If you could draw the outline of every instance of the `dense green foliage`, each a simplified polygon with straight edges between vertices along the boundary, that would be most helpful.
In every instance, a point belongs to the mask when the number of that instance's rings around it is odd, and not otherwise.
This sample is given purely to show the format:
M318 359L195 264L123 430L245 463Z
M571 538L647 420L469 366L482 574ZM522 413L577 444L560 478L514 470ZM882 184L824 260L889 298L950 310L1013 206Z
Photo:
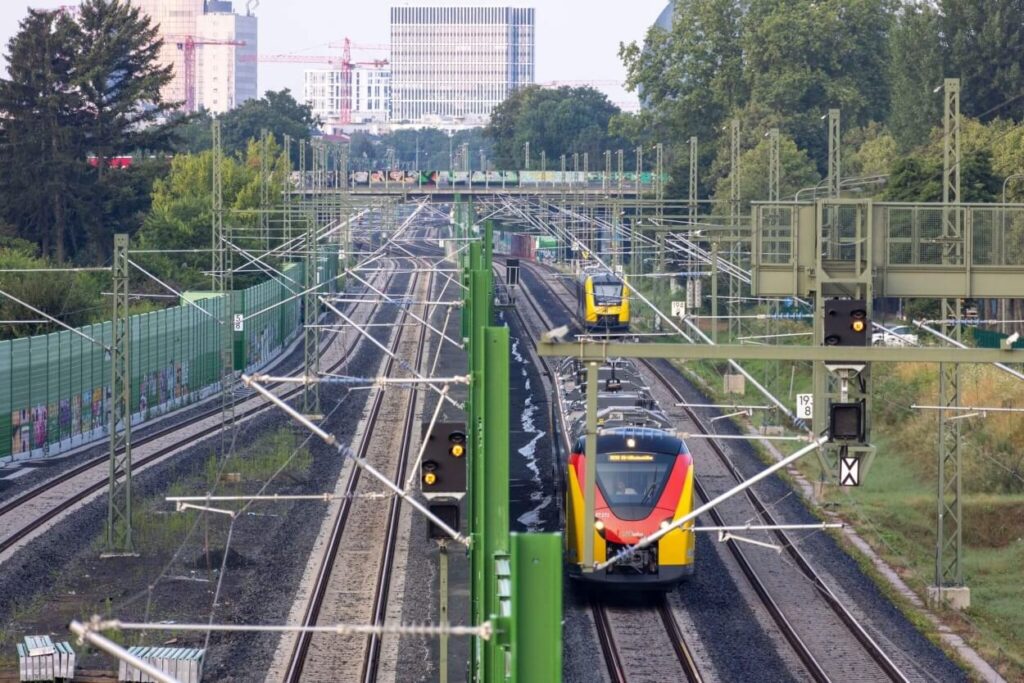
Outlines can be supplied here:
M687 141L693 135L700 139L701 195L716 195L722 177L728 175L728 122L735 117L741 121L743 149L757 148L769 127L780 127L824 174L827 163L827 131L823 118L832 107L842 110L844 177L896 173L896 185L887 196L934 199L935 129L942 126L942 93L936 91L946 77L962 78L962 112L980 121L976 128L998 131L998 136L973 130L988 155L965 155L964 198L993 198L993 186L1024 165L1013 148L1024 113L1024 4L1017 0L978 3L974 0L905 1L889 0L678 0L672 30L652 27L643 44L622 45L620 52L627 69L627 86L638 92L645 107L639 114L616 117L610 129L640 144L666 143L672 176L686 175ZM760 190L753 198L763 198L767 190Z
M141 250L201 250L194 253L147 254L141 257L145 265L162 276L180 290L209 288L210 253L212 228L212 170L213 154L210 150L195 154L174 157L169 175L155 182L152 195L152 208L136 238L136 243ZM246 248L257 249L258 219L256 214L246 212L260 207L260 189L261 145L251 140L244 153L224 156L222 169L223 179L224 223L233 243ZM273 175L270 181L272 189L281 187L289 168L281 146L271 141L269 151ZM281 216L271 215L271 224L275 232L273 245L283 237L279 230L283 222ZM236 286L243 286L241 279L236 278ZM296 220L296 234L301 228Z
M39 322L0 325L0 340L57 331L57 326L47 322L38 314L25 308L9 297L13 297L29 303L46 314L56 317L72 327L109 317L109 308L103 304L101 293L102 283L108 279L93 273L15 272L0 272L0 290L6 294L0 296L0 321L31 320ZM19 239L7 239L0 247L0 271L50 268L54 266L53 262L35 257L35 245Z
M309 106L298 102L287 88L280 91L267 91L262 98L247 101L236 108L220 116L223 146L226 154L245 153L250 140L260 138L264 130L272 132L280 141L288 134L293 141L309 139L318 123ZM178 152L194 153L209 150L212 146L212 116L204 111L187 118L177 133L174 149Z
M525 146L528 141L531 146L532 168L540 168L541 151L546 154L548 170L560 167L560 155L589 154L590 169L603 168L603 155L605 151L623 147L626 143L623 139L609 135L609 122L620 110L602 93L590 87L546 89L534 85L516 91L492 112L489 125L485 129L485 135L494 141L494 160L498 168L521 169L525 162Z
M79 260L104 260L109 252L112 232L135 230L146 207L151 181L159 163L141 163L131 169L107 172L103 160L144 147L154 149L166 144L169 128L156 124L171 106L161 100L160 88L170 80L170 70L156 67L153 62L159 45L149 21L123 0L84 0L78 22L65 13L30 10L8 47L8 77L0 81L0 163L6 171L0 177L0 213L9 227L8 234L38 244L42 255L62 262L69 257ZM94 168L88 164L88 156L98 157Z

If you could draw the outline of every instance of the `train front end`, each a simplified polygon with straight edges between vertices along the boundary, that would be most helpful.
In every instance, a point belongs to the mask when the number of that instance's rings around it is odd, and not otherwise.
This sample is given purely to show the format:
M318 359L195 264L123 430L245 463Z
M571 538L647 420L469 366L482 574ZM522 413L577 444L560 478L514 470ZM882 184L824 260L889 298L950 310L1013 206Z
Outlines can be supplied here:
M693 462L684 442L675 436L656 429L642 428L622 428L603 432L598 437L594 520L584 520L584 485L588 463L584 453L584 439L579 439L571 453L566 474L566 554L571 578L591 584L637 589L667 590L694 572L694 532L680 529L671 531L654 544L637 550L627 558L605 569L584 572L583 561L584 534L593 534L595 564L604 562L691 511L693 507Z
M581 290L581 322L586 330L594 332L628 332L630 322L629 289L620 278L609 274L592 274L584 278Z

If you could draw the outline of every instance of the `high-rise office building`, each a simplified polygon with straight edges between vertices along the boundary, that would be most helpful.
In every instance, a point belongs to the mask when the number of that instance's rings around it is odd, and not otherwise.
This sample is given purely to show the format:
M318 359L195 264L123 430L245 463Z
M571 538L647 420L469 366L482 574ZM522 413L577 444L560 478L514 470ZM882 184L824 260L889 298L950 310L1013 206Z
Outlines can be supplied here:
M164 42L158 57L160 65L173 65L173 79L163 90L162 94L165 101L184 102L186 98L185 81L185 57L184 42L188 36L196 36L196 18L204 12L204 0L131 0L132 4L138 7L151 18L152 23L158 27L160 37Z
M165 101L184 102L188 99L187 84L189 54L194 59L192 74L195 105L218 113L226 111L246 100L258 96L256 83L258 43L257 18L248 12L244 15L235 14L231 0L129 0L150 17L164 43L158 57L160 64L173 66L173 78L162 92ZM190 40L193 48L187 49Z
M535 10L531 8L497 7L436 7L417 6L391 8L391 58L392 120L397 122L422 120L427 117L437 117L445 120L486 121L494 107L503 101L516 89L533 83L535 78Z
M230 3L210 2L206 13L197 17L197 34L204 43L197 50L197 104L213 113L225 113L248 100L257 98L257 43L258 39L257 20L255 16L234 14Z

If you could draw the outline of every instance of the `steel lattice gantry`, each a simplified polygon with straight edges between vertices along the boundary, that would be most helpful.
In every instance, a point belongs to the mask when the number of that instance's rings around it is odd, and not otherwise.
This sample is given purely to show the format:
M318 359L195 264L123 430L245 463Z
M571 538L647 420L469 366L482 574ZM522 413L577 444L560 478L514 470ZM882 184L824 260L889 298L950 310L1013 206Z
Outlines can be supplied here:
M132 531L132 462L131 439L131 325L128 312L129 282L128 234L116 234L114 239L112 335L111 344L111 402L109 427L110 441L110 464L108 488L108 509L106 555L115 556L135 553Z

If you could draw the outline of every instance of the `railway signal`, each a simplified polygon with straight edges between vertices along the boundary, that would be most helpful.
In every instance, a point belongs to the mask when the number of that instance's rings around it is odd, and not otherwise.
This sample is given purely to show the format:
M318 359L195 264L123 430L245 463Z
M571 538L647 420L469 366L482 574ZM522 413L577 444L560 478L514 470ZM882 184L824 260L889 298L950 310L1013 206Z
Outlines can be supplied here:
M867 346L870 338L869 330L870 324L867 314L867 304L865 300L859 299L831 299L824 302L824 344L832 346Z
M424 437L425 443L420 471L421 490L428 503L428 509L455 530L460 526L460 501L466 494L468 447L465 423L437 423L431 432L428 425L424 426ZM447 534L430 522L427 535L431 538L447 538Z

